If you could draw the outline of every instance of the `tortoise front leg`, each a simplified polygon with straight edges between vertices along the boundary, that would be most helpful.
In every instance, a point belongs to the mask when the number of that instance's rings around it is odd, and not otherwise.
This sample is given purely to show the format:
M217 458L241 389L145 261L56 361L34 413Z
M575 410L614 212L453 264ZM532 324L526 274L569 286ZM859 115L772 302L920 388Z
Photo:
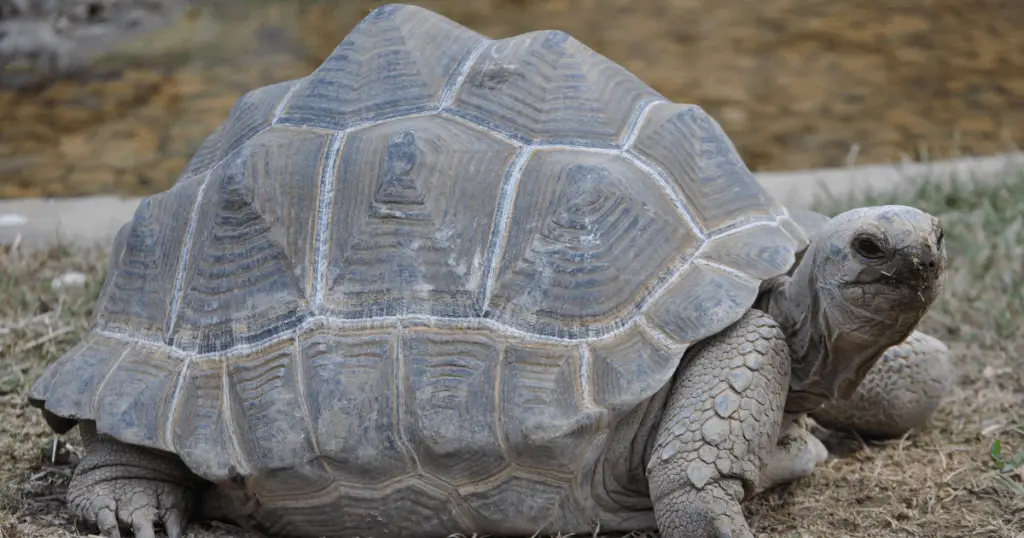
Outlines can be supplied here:
M97 435L95 422L84 421L79 424L79 430L87 452L75 470L68 491L68 502L70 510L79 517L98 526L103 535L109 538L119 538L121 525L131 529L136 538L155 538L155 524L162 523L169 538L182 538L182 529L190 515L193 503L193 487L197 481L187 467L176 457L119 442L110 437Z
M657 525L664 538L753 538L739 503L755 492L762 466L776 445L790 378L790 362L788 346L778 325L768 315L752 309L741 320L689 352L674 382L647 469Z

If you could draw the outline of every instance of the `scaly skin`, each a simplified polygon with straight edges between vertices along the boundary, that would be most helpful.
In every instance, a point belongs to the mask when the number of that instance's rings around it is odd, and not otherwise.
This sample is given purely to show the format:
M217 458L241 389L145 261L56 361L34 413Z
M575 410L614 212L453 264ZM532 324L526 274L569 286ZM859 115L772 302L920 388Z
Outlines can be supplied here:
M738 322L696 348L677 375L648 465L648 478L658 526L663 538L753 538L739 503L756 491L760 470L773 451L779 434L790 376L789 350L778 324L762 311L751 310Z
M136 538L155 538L155 524L162 523L169 538L181 538L183 529L191 513L196 482L193 474L176 458L139 447L124 444L105 436L97 436L94 422L83 422L78 426L87 450L85 456L74 472L68 493L69 509L79 517L98 526L103 535L109 538L120 538L120 526L130 528Z

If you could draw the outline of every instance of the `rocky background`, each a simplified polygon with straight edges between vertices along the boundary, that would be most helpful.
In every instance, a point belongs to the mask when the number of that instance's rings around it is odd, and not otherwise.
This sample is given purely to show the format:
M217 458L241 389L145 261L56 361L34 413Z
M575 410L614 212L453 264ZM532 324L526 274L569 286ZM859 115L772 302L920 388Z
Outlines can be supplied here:
M778 170L949 157L958 154L986 155L1011 150L1024 143L1024 2L1017 0L420 0L412 2L437 11L495 39L538 29L562 29L631 70L669 98L701 105L722 123L752 170ZM0 198L97 194L145 195L168 188L206 135L223 120L239 95L256 87L309 74L372 7L384 3L359 0L222 0L222 4L200 4L171 26L125 44L76 75L47 85L0 91Z

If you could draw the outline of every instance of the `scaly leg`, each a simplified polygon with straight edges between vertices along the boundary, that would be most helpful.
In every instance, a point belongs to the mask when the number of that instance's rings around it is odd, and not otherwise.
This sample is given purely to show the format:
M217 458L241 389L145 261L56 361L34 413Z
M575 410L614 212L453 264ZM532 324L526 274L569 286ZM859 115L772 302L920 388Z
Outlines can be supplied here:
M751 310L741 320L689 352L674 382L647 469L657 525L664 538L753 538L739 503L756 491L761 469L774 448L779 434L790 377L790 360L788 346L776 322L761 311Z
M85 421L78 425L87 453L74 472L68 493L69 509L79 517L96 525L106 538L120 538L120 526L129 527L137 538L155 538L155 524L162 523L169 538L180 538L191 512L196 478L181 461L174 457L136 446L121 443L109 437L97 435L95 422Z
M921 332L913 332L904 343L890 347L873 367L850 399L831 402L810 416L822 426L834 430L853 430L865 438L898 438L912 429L919 429L927 423L953 385L953 367L950 360L948 347L939 340Z

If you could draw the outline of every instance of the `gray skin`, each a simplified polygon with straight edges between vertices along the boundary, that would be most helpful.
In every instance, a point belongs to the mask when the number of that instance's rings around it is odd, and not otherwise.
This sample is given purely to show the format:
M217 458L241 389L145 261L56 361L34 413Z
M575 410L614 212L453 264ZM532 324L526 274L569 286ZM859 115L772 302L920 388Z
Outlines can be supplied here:
M189 4L188 0L0 0L0 86L16 87L45 82L68 74L121 43L168 25L182 15Z
M620 505L651 506L659 532L667 538L710 537L752 538L752 534L741 512L741 502L756 492L806 475L827 456L823 445L806 430L805 414L814 413L822 422L875 435L898 435L917 427L930 415L949 382L947 350L935 339L913 331L941 289L946 261L939 220L912 207L886 206L852 210L835 217L822 228L791 275L772 280L753 308L741 320L690 350L674 381L643 411L619 427L605 455L594 458L594 470L607 483L634 481L632 492L649 492L647 497L605 499ZM75 473L68 496L73 512L98 525L105 536L119 536L118 523L131 527L137 537L154 537L154 523L162 522L171 538L180 537L183 525L195 513L199 480L176 458L95 435L94 423L82 422L88 453ZM200 503L200 516L233 519L231 511L245 510L212 489ZM891 392L914 396L902 399ZM739 439L728 432L743 432Z

